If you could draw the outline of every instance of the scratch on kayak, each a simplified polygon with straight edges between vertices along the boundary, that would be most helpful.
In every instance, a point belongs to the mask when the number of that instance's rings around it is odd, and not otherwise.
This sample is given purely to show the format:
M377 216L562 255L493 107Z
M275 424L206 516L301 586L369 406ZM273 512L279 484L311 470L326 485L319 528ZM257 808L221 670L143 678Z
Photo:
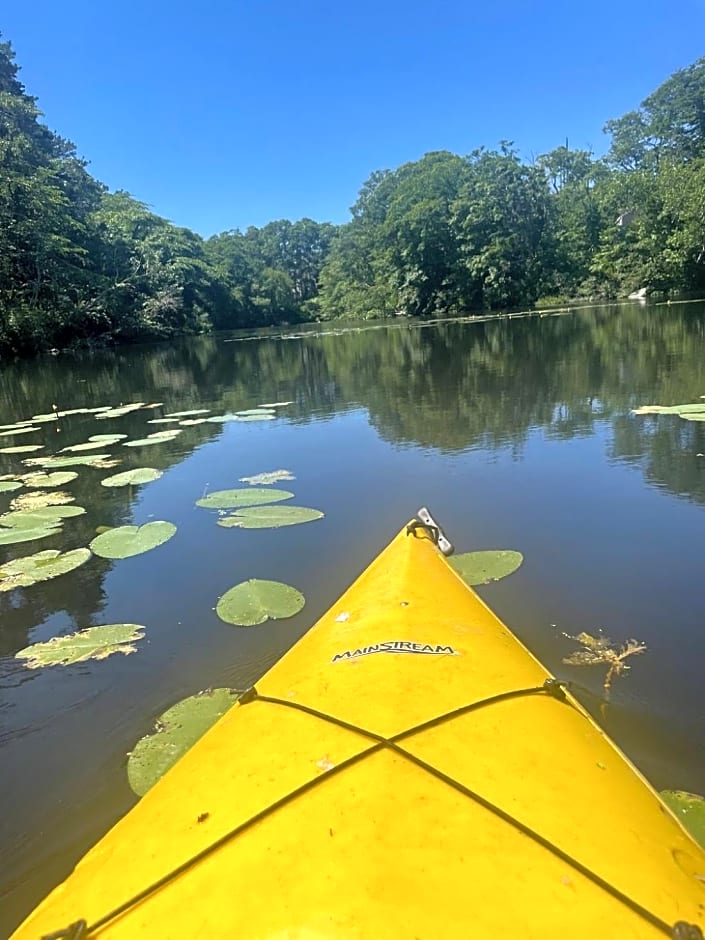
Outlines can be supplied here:
M328 771L333 769L337 765L330 760L329 755L325 754L323 758L316 762L316 766L323 771Z

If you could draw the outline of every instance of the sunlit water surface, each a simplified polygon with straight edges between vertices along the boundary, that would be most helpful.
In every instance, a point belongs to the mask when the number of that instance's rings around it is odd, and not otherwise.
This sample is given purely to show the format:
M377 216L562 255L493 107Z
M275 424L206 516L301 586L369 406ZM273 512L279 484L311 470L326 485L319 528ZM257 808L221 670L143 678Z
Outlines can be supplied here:
M164 470L162 479L139 488L105 489L99 480L117 471L79 468L79 478L66 487L87 514L67 520L59 537L0 548L0 563L44 549L86 546L98 527L165 519L179 526L174 539L148 554L113 562L98 558L52 581L0 595L0 935L5 935L135 801L125 778L126 755L158 715L178 700L209 687L250 685L316 620L420 505L429 505L460 550L507 548L522 551L525 565L511 577L480 592L551 670L580 684L582 699L656 786L705 791L703 671L705 667L705 423L630 414L637 404L696 402L705 392L705 304L593 308L563 315L457 323L413 323L248 338L230 335L4 366L0 379L0 424L59 408L162 402L164 406L105 421L78 414L23 438L1 438L2 446L32 441L51 453L98 433L121 432L135 439L161 428L146 421L181 409L208 408L213 415L290 399L275 421L187 426L177 439L146 448L109 447L124 469L146 465ZM295 503L324 511L322 521L278 530L243 531L216 526L214 514L193 505L204 492L237 486L241 476L282 468L293 471ZM87 626L118 622L143 623L148 630L136 653L63 668L29 670L13 655L26 645ZM284 581L304 592L307 606L294 618L244 630L221 623L213 609L220 594L252 576ZM609 708L599 707L603 669L568 667L561 660L577 647L563 635L601 630L617 642L636 637L649 647L615 683ZM0 455L0 474L23 470L21 455ZM18 494L0 493L0 512Z

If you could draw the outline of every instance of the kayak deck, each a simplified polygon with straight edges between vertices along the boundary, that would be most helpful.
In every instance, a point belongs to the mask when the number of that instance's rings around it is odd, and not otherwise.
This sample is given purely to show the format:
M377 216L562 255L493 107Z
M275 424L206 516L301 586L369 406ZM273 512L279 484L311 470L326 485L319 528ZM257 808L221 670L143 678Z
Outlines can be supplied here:
M453 570L425 532L403 531L305 636L181 760L80 862L73 873L29 917L14 936L39 938L83 918L94 929L87 935L178 937L238 935L248 937L386 937L550 936L569 929L571 936L667 937L676 921L705 925L705 855L642 777L572 697L568 695Z

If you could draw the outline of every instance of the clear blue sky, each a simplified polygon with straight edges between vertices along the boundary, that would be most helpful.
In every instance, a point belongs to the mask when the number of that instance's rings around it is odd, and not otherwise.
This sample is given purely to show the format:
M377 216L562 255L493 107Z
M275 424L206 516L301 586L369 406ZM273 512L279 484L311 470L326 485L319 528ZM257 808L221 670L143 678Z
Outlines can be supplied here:
M374 169L392 168L432 150L446 149L462 154L509 138L527 159L565 143L605 152L604 122L633 108L668 76L705 53L705 0L489 0L216 0L7 0L0 15L0 31L14 45L26 89L37 97L50 127L74 142L95 176L112 188L126 189L161 214L204 235L281 218L344 222L363 182Z

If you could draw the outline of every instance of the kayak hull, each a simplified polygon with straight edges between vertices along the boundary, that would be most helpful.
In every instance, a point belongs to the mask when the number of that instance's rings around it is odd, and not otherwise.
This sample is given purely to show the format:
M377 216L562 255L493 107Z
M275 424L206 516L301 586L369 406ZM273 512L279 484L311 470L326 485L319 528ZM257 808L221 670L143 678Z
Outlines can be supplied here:
M15 938L40 937L83 918L101 937L231 935L257 938L551 936L570 929L570 937L662 937L676 921L705 924L705 855L642 777L575 700L550 681L552 677L453 570L424 531L403 531L304 637L142 799L83 859L16 932Z

